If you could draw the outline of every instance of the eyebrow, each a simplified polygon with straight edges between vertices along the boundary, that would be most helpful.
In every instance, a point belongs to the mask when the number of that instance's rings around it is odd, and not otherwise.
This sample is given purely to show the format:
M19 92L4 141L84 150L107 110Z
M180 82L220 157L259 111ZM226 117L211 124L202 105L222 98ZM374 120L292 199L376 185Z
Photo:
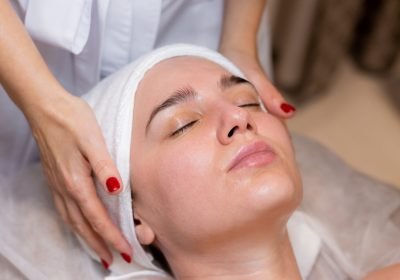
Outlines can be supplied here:
M151 122L158 113L170 107L193 100L198 96L198 92L190 86L187 86L182 88L175 90L172 95L159 105L154 108L150 116L146 126L146 133L147 133L149 126ZM255 89L254 85L245 79L234 75L222 75L218 83L219 88L223 91L240 84L247 84Z

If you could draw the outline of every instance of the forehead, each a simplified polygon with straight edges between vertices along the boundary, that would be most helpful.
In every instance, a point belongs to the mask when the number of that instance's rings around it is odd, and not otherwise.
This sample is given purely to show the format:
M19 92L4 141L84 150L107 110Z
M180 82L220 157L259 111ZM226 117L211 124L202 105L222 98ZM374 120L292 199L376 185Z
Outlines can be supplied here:
M219 65L211 61L201 58L186 56L180 57L170 58L159 63L147 72L142 80L139 84L135 98L135 104L142 103L144 100L149 103L159 102L166 98L175 90L185 86L190 86L199 90L201 94L202 89L216 87L218 81L222 75L229 73L229 72Z

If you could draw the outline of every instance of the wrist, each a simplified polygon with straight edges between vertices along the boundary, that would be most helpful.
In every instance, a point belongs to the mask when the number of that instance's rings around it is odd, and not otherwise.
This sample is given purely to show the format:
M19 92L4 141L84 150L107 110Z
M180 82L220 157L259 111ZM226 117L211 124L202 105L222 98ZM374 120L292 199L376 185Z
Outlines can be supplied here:
M257 58L257 37L261 19L265 5L265 0L237 1L224 1L224 17L219 50L222 52L227 52L236 51L250 55Z
M224 55L228 57L228 58L233 55L235 56L237 55L246 56L252 59L258 59L258 52L256 44L244 44L224 43L222 41L219 47L219 52Z
M223 55L235 64L244 65L242 64L255 66L260 64L259 61L258 54L257 50L253 50L236 48L226 48L222 49L221 47L220 51L222 55Z
M19 106L31 126L33 126L41 122L41 120L45 118L54 116L58 111L57 107L68 103L72 97L65 89L60 86L55 86L53 87L49 87L44 90L30 92L32 98L26 98Z

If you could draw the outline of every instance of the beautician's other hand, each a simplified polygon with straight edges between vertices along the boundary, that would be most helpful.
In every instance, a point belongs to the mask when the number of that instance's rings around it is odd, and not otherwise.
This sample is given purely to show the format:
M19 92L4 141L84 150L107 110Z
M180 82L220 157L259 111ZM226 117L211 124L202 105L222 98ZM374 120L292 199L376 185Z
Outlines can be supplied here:
M294 115L295 109L292 105L288 104L268 79L259 63L257 48L257 42L258 32L262 16L265 8L266 0L254 0L250 1L224 1L224 12L223 25L219 47L219 51L237 65L247 78L256 88L265 106L269 112L280 118L289 118Z
M268 111L278 117L285 118L292 118L296 110L295 107L286 102L282 96L269 80L263 70L256 56L244 51L236 50L226 50L221 52L235 64L244 74L250 82L254 85L260 96L264 104Z
M103 265L107 268L112 262L112 256L107 245L108 244L116 249L128 263L132 257L130 245L119 230L112 222L105 208L97 196L93 178L93 174L97 177L111 195L118 194L122 188L118 172L107 150L103 136L91 108L82 100L65 92L65 94L59 94L56 99L48 101L27 116L40 151L42 164L49 183L55 204L64 221L72 227L98 255L102 260Z

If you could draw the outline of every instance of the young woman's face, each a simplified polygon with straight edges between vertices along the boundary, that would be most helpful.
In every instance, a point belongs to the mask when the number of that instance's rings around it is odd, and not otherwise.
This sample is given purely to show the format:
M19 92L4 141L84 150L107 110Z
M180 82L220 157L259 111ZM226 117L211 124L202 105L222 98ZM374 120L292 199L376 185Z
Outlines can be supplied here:
M251 84L233 76L217 64L203 59L191 57L177 57L162 62L151 69L140 83L135 99L135 103L131 159L131 178L134 197L134 214L150 225L162 247L179 246L187 250L203 248L209 242L220 240L228 240L232 236L257 229L261 230L277 224L283 225L291 213L301 201L301 181L299 176L289 135L282 121L261 109L257 93Z

